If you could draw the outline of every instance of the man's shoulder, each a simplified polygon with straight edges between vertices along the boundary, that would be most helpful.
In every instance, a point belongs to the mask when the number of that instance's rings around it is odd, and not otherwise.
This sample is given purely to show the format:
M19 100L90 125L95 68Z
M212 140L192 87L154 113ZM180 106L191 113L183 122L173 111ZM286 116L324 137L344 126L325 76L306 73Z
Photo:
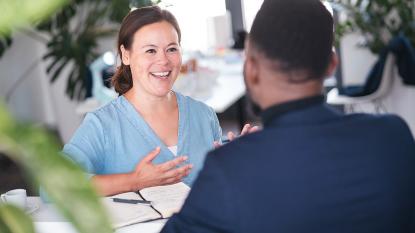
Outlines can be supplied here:
M259 156L253 156L253 153L258 155L266 153L287 152L297 151L298 147L311 145L315 149L322 140L324 145L338 145L343 146L357 140L362 140L366 137L371 137L377 140L388 140L391 136L400 141L405 141L415 143L412 134L406 122L399 116L391 114L376 115L370 114L351 114L332 122L327 122L327 124L311 125L295 127L285 127L285 126L266 129L244 136L215 150L211 153L216 159L226 161L238 160L244 158L255 159Z
M409 131L409 128L406 122L400 117L396 115L392 114L353 114L345 116L345 121L350 121L351 123L355 122L357 127L366 128L376 128L379 130L383 130L387 129L390 130L405 131Z

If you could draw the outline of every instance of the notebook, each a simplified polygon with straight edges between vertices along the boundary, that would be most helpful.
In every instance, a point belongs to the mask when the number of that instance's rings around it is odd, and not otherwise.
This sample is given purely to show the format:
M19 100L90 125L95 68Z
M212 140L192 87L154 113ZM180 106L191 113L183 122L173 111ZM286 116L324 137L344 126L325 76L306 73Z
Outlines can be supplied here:
M103 198L102 201L111 219L113 227L117 228L137 223L159 219L168 218L180 210L190 190L190 188L184 183L180 182L172 185L151 187L143 189L137 192L129 192ZM112 198L116 198L151 201L152 205L137 204L133 204L114 202Z

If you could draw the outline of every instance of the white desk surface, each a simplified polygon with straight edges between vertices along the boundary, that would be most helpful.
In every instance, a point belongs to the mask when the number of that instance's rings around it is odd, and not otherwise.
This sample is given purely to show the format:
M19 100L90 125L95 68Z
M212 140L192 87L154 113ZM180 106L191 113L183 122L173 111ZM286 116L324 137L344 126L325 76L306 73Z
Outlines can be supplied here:
M40 207L36 211L31 214L33 219L35 228L37 233L75 233L77 232L70 222L66 221L57 211L52 204L44 204L39 197L28 197L28 203L35 203ZM134 232L147 233L158 233L163 227L167 220L157 220L153 221L144 223L140 223L116 229L115 233L130 233Z
M215 70L219 73L214 83L205 87L205 89L210 89L211 91L210 95L204 99L199 99L199 100L203 102L214 109L218 114L223 112L242 97L245 93L246 89L243 76L243 62L242 57L236 56L234 61L229 62L224 61L227 59L202 59L198 61L202 67L206 67L212 70ZM197 94L195 97L197 100Z

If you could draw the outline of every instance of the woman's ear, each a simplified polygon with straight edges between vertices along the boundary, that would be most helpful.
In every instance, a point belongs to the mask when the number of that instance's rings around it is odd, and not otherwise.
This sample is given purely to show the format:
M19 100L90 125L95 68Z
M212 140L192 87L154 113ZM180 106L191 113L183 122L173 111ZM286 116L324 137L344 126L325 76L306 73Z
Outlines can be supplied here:
M129 51L125 49L124 45L121 45L120 47L121 55L122 63L127 66L130 65L130 60L129 62L130 56Z

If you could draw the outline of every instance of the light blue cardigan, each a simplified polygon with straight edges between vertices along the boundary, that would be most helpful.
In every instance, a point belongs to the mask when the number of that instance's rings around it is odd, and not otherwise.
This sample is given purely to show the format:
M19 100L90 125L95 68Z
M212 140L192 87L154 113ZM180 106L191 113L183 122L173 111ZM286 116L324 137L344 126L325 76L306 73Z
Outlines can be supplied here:
M174 155L158 137L142 117L123 95L108 104L93 112L87 114L84 120L68 144L64 146L63 153L82 167L91 175L98 174L106 174L125 173L133 171L140 160L159 145L162 150L153 162L157 164L173 159ZM202 167L207 152L212 149L214 140L220 141L222 133L217 117L213 109L200 102L175 92L177 98L179 113L178 142L177 154L189 156L188 162L194 166L189 176L184 179L185 184L191 185ZM169 125L172 122L164 122Z

